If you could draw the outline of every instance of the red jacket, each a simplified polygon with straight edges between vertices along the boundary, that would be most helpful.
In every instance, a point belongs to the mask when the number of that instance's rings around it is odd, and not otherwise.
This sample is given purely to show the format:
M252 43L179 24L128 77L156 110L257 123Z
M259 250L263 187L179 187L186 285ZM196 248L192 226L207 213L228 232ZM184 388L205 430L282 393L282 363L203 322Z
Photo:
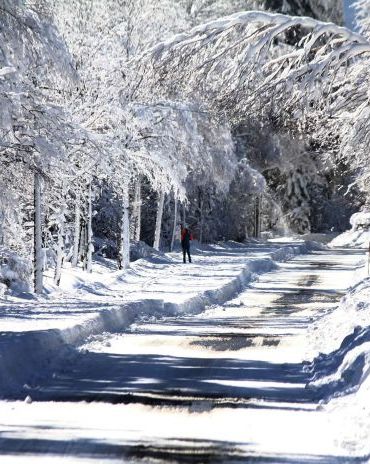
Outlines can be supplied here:
M185 239L186 234L188 231L189 235L189 240L193 240L193 237L189 230L187 228L183 228L181 232L181 241L184 241Z

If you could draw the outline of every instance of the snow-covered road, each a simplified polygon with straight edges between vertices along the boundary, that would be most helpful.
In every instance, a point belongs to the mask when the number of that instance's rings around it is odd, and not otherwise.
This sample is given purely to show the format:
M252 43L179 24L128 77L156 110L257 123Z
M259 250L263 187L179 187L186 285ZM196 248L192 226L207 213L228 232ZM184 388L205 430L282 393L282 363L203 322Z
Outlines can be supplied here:
M39 387L31 390L32 404L21 402L0 402L1 426L0 439L1 463L60 462L75 463L84 462L216 462L323 463L354 462L363 444L355 442L365 430L349 431L346 422L350 423L350 408L344 398L342 407L324 403L326 391L307 387L312 377L306 363L325 348L325 341L315 336L315 328L324 316L335 310L340 298L353 281L359 253L339 250L316 252L298 257L263 275L238 297L220 306L211 307L201 314L139 321L124 333L95 336L74 356Z

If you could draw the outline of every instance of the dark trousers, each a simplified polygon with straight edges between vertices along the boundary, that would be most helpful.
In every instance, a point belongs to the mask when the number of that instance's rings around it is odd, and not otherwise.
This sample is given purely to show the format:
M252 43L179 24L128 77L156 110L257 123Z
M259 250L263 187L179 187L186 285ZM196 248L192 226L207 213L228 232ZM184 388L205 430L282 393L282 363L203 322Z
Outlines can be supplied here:
M183 257L183 262L186 263L186 253L188 256L189 263L191 263L190 246L190 244L184 244L182 245Z

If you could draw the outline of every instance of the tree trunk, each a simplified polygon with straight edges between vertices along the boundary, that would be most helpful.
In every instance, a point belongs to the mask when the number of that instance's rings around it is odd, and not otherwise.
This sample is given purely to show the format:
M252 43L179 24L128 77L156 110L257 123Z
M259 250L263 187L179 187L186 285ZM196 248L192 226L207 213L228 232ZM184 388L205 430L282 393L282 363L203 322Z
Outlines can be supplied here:
M157 210L156 223L154 240L153 247L154 249L159 250L161 233L161 229L163 212L164 206L165 194L162 190L159 195L158 206Z
M82 263L84 271L85 269L86 271L86 225L85 220L83 220L80 226L80 230L79 251L79 258Z
M36 294L41 294L43 290L43 261L42 238L42 196L41 177L39 173L35 171L34 178L34 290Z
M80 194L79 191L76 195L75 212L74 234L73 248L72 263L72 267L77 267L78 263L79 254L80 234L80 222L81 224L80 217Z
M90 181L89 185L88 198L88 210L87 233L87 246L86 267L86 271L90 273L92 272L92 255L94 250L93 243L92 219L92 186Z
M64 225L64 214L58 225L58 234L57 253L56 266L54 276L54 283L58 286L60 285L61 275L62 268L64 259Z
M203 241L203 235L204 223L203 210L204 202L202 193L200 193L200 210L199 208L200 216L200 228L199 239L199 243L202 243Z
M141 181L142 180L138 179L135 184L135 194L133 207L132 228L132 239L136 241L140 241L141 231L141 204L142 206L141 197Z
M256 197L255 208L255 238L260 238L261 232L261 197L259 196Z
M184 228L186 225L186 210L185 203L183 203L182 206L182 222Z
M176 238L177 230L177 220L178 204L178 200L176 196L175 195L174 212L174 219L172 236L171 240L170 251L173 251Z
M125 269L129 268L130 264L130 231L129 208L129 196L128 185L124 192L122 200L122 213L121 230L120 237L119 256L118 265L119 269Z
M5 216L3 212L0 212L0 245L4 245L4 235L3 228L4 220Z

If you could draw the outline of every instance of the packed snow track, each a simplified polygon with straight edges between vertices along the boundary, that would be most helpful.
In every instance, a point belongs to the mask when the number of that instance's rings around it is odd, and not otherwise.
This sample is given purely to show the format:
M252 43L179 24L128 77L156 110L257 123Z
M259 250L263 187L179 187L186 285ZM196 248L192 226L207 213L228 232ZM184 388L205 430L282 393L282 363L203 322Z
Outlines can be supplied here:
M222 463L245 462L274 463L318 463L367 462L367 457L360 453L358 443L366 425L357 421L359 429L350 430L348 382L353 388L356 381L353 376L347 382L312 385L316 365L312 361L326 346L326 340L314 334L324 318L335 312L341 297L352 284L360 255L355 250L314 251L281 264L273 271L263 275L235 298L220 306L210 307L202 314L143 320L134 324L124 333L95 336L40 385L30 387L32 402L10 401L1 403L0 463L120 463L125 462L142 463Z

